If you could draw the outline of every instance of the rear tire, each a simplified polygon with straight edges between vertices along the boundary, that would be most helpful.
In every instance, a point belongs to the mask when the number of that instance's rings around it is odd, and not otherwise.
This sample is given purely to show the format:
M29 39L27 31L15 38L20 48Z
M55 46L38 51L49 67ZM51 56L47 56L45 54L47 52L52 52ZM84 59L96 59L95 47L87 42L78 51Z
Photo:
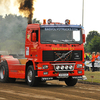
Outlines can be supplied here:
M34 86L38 85L39 81L38 83L38 78L34 77L36 76L36 71L35 71L33 66L31 65L30 65L27 70L27 76L26 80L28 85L30 86Z
M66 79L65 80L66 85L71 86L72 86L76 85L77 81L77 79L73 79L72 77L69 77Z
M9 71L7 61L3 61L2 63L1 61L0 70L0 82L7 83L5 82L9 82L14 83L16 79L14 78L9 78Z
M8 65L6 61L2 61L4 62L1 62L0 67L0 82L8 82L9 81L9 77L7 76L9 76L8 69Z

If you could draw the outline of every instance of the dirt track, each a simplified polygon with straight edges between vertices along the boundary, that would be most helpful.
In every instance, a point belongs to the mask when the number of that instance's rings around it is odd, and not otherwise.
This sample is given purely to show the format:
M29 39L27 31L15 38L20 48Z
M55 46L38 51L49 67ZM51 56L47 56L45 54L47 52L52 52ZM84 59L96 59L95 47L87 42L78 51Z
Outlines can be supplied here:
M37 87L29 87L25 82L21 81L16 81L16 83L0 83L0 100L100 100L100 85L94 85L78 83L75 85L77 86L71 87L66 86L64 82L56 81L49 81L45 84L42 84Z

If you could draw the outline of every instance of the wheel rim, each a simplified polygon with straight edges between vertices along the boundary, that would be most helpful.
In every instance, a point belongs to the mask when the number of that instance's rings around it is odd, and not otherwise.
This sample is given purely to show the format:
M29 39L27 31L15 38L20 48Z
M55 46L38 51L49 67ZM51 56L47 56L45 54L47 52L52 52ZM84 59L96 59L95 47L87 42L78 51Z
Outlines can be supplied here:
M0 79L4 79L5 75L5 70L4 66L1 66L0 71Z
M27 76L28 82L32 82L32 72L33 71L29 70Z

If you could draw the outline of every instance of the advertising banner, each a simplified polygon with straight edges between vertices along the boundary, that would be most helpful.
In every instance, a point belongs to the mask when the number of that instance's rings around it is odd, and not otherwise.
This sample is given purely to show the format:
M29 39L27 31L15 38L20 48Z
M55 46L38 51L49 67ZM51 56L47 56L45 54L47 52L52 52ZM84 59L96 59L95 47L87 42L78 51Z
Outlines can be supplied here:
M90 61L85 61L85 66L90 67L92 67L92 62ZM94 66L95 67L100 67L100 61L95 61Z

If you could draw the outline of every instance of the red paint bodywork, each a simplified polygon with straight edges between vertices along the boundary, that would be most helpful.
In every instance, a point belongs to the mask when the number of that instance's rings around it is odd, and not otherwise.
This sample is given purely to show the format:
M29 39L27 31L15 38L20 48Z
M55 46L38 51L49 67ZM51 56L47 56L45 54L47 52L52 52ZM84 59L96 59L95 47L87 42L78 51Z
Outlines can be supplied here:
M77 68L76 65L78 64L82 64L84 66L83 64L84 60L84 48L83 44L79 45L79 44L61 44L63 45L55 44L57 45L53 44L41 44L40 41L40 25L38 24L29 24L26 29L25 47L25 56L27 59L27 61L25 65L20 64L19 60L10 56L8 58L4 56L1 57L3 58L7 61L9 70L9 77L12 78L16 78L25 79L26 71L27 67L29 66L27 66L31 61L31 65L32 63L35 71L36 69L37 73L37 77L58 77L59 73L58 71L56 74L53 66L52 63L67 63L67 61L58 61L55 62L51 61L42 61L42 51L45 50L52 50L56 48L62 48L62 52L63 51L67 46L68 50L73 50L74 47L74 50L82 50L82 61L74 61L75 65L73 72L74 73L68 72L70 77L71 76L80 76L84 75L84 70L83 66L82 68ZM38 30L38 42L34 42L30 41L32 40L32 33L33 29L34 31ZM43 64L44 65L48 65L50 67L47 69L42 69ZM48 75L45 75L42 73L47 72L48 72ZM82 73L80 74L78 74L78 71L82 71ZM73 61L68 61L68 62L72 63L71 62L73 63ZM41 67L40 69L38 68ZM64 46L66 45L66 47Z

